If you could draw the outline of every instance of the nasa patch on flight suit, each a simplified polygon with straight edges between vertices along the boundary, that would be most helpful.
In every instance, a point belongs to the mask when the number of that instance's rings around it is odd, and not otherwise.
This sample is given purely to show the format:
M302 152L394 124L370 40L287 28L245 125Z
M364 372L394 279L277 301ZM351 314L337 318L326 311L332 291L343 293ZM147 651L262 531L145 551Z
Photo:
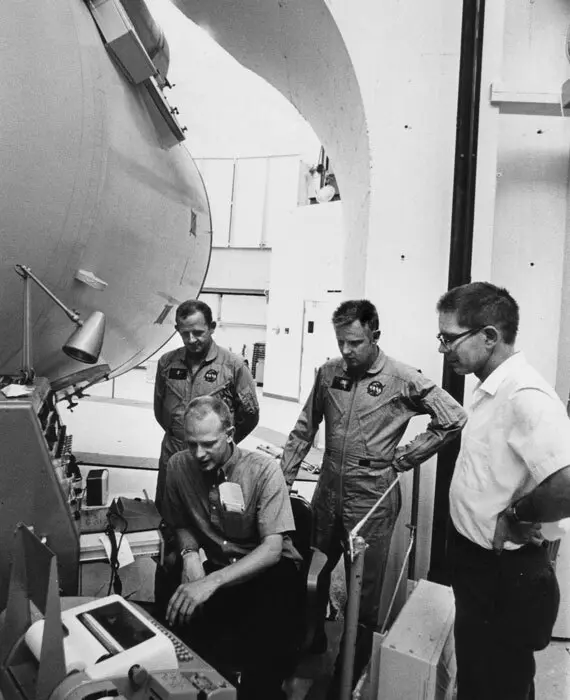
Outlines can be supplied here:
M168 377L170 379L185 380L188 375L188 370L183 368L172 368L169 370Z
M352 380L345 377L335 376L332 383L332 388L337 389L348 392L351 391L352 385Z
M217 379L218 375L218 371L213 369L210 369L205 373L204 378L206 381L212 383Z
M374 397L378 397L382 393L384 386L381 382L377 381L373 381L368 385L367 390L368 394Z

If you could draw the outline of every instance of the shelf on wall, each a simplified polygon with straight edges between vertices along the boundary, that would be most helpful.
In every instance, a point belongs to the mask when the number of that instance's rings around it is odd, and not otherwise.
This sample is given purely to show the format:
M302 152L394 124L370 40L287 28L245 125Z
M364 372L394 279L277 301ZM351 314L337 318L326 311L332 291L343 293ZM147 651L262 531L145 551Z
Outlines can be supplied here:
M524 86L505 84L498 82L490 84L490 100L491 104L498 106L501 114L508 114L542 116L568 116L570 112L570 81L566 81L559 88L537 89L530 86Z

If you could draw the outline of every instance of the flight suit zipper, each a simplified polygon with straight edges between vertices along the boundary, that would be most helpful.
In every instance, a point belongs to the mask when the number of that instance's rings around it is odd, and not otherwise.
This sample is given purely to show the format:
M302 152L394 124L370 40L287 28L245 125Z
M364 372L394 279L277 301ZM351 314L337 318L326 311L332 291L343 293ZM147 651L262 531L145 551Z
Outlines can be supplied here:
M189 377L190 380L189 385L189 393L185 399L185 406L187 406L187 401L192 400L193 387L198 374L202 368L206 366L206 361L202 360L196 369L197 370L193 373L191 368L184 362L188 369Z
M355 380L351 391L350 404L349 402L347 421L345 427L341 453L340 476L340 491L341 517L343 509L342 505L345 499L344 488L344 476L345 466L346 444L352 415L358 382L360 380Z

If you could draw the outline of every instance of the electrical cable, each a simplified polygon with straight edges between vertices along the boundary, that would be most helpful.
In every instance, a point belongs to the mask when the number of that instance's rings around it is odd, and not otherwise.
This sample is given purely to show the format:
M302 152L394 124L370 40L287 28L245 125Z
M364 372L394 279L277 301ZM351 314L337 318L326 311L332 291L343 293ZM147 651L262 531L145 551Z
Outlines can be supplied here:
M110 564L111 570L111 574L107 594L110 595L112 589L117 595L122 595L122 583L118 573L119 565L118 557L124 536L128 529L128 522L120 513L107 513L108 526L104 529L110 541L111 549ZM112 518L117 518L123 521L124 527L120 532L120 537L118 543L116 537L116 529L112 522Z

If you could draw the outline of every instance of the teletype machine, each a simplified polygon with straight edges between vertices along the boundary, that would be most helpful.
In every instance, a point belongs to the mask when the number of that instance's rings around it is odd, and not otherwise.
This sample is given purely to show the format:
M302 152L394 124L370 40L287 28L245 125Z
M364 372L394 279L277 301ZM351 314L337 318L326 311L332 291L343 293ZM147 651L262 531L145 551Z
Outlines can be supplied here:
M0 693L4 700L95 700L115 698L166 700L173 698L208 700L235 700L235 689L215 670L141 608L117 595L91 599L77 598L81 549L80 517L83 480L71 452L71 441L57 411L54 394L47 380L37 377L25 383L10 383L8 377L0 377L0 432L2 439L0 450Z
M22 522L15 530L7 609L0 616L0 690L5 700L97 700L114 698L131 700L235 700L235 689L222 676L171 633L137 607L117 595L86 601L59 597L56 557Z

